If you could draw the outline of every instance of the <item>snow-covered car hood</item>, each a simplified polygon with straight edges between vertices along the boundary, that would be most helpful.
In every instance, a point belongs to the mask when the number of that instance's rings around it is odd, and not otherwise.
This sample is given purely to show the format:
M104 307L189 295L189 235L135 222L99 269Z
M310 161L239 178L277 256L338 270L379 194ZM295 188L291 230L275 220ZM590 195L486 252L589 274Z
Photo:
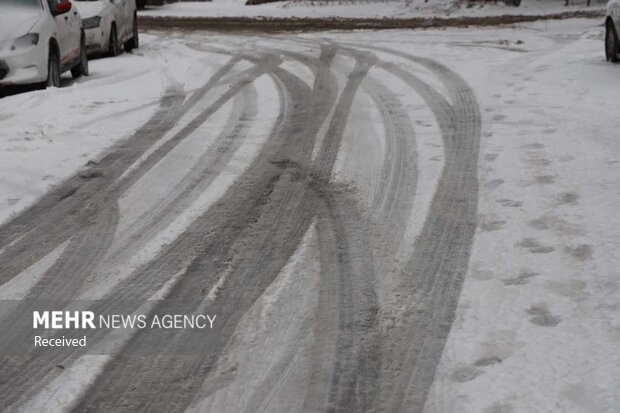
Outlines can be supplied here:
M30 30L42 16L43 10L35 7L27 7L11 6L7 7L3 6L0 10L0 41L10 40L21 36L29 32Z
M76 1L72 3L78 10L80 14L82 19L100 15L109 4L109 1Z

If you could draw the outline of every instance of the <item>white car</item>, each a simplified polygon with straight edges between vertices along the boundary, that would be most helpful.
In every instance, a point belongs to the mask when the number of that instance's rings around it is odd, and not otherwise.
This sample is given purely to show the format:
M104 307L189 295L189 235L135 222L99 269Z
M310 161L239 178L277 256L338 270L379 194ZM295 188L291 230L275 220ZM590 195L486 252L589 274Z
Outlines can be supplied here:
M88 54L106 54L110 56L116 56L121 52L121 44L127 52L139 47L139 41L136 4L136 0L80 0L75 3L83 19L83 24L86 36L86 45Z
M607 5L607 12L605 25L606 29L605 42L605 52L607 61L616 62L620 61L620 43L618 37L618 29L620 26L620 0L610 0Z
M85 41L80 15L69 0L0 0L0 87L5 86L39 83L42 87L53 86L60 87L60 75L69 69L74 77L84 76L88 75L88 62L86 54Z

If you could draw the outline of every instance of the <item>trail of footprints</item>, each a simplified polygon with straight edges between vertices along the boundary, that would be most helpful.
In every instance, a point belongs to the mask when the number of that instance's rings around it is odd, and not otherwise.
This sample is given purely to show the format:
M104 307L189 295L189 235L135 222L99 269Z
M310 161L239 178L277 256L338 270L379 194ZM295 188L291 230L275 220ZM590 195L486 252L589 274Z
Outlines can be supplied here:
M532 254L532 260L551 254L561 254L568 257L571 263L585 263L593 258L594 250L590 244L571 245L570 239L586 235L580 225L566 218L574 214L571 208L578 207L580 194L573 190L554 191L562 179L550 172L554 158L559 162L571 162L575 158L570 155L550 156L545 143L535 142L520 147L526 177L524 182L516 183L523 192L535 192L534 198L543 197L548 200L545 213L528 221L526 225L531 234L518 240L514 245L517 254ZM488 150L483 155L483 166L489 178L481 183L481 190L488 200L502 207L506 213L479 215L478 234L506 232L506 236L510 236L506 228L510 221L516 219L530 207L527 201L500 195L507 183L505 178L494 176L505 147L493 143L494 133L490 127L482 135L487 141ZM501 364L513 351L504 351L506 346L518 345L517 340L506 331L498 330L499 342L496 337L490 337L487 343L481 344L488 349L469 365L463 364L452 369L448 379L457 383L465 383L474 380L484 373L484 369ZM499 279L504 288L520 288L531 283L542 283L545 278L554 278L554 274L549 274L524 267L509 275L500 275L478 263L471 271L476 280L486 282ZM538 328L554 328L561 324L562 316L554 313L549 303L539 302L521 310L523 318ZM546 287L561 295L578 299L582 298L586 285L583 281L565 278L554 283L547 280ZM513 410L512 404L497 400L486 409L483 413L507 413ZM505 114L494 114L494 108L486 108L487 118L491 118L491 124L505 124L513 121ZM539 127L540 140L557 133L557 129L548 125L540 127L532 122L524 122L527 128ZM515 99L503 100L504 105L514 105ZM492 96L500 102L502 95L498 93ZM581 294L572 294L578 288ZM516 88L519 93L523 88Z

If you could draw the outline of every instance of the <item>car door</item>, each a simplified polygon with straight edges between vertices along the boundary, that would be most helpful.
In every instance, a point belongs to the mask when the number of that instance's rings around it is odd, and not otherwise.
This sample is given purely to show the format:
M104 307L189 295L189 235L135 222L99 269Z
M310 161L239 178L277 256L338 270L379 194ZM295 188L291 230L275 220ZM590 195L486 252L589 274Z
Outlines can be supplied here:
M71 37L71 33L68 14L71 12L55 15L58 4L65 2L67 0L48 0L48 3L50 10L54 16L53 18L55 23L56 31L56 39L58 44L60 55L61 66L63 65L73 47L73 43Z
M120 43L124 39L125 13L125 6L126 0L111 0L114 8L114 21L116 22L117 32L117 36Z
M618 28L618 24L620 21L618 14L618 8L619 0L610 0L607 5L607 12L608 16L612 19L612 23L613 22L615 27Z
M81 18L78 11L77 7L73 6L71 10L67 13L67 17L66 21L69 27L69 36L71 47L69 55L69 59L73 61L78 59L80 55L81 41ZM64 0L69 1L71 0Z
M125 0L126 24L126 41L133 37L133 29L134 15L136 11L136 7L135 0Z

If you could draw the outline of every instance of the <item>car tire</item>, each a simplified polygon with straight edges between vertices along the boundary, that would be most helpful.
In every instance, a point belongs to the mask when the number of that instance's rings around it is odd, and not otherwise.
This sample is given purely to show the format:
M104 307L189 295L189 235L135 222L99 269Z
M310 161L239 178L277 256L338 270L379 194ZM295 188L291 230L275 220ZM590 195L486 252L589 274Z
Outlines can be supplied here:
M43 84L43 88L56 87L60 87L60 62L58 54L54 49L50 49L48 60L48 71L47 80Z
M616 63L620 60L618 54L618 37L614 25L611 21L608 21L606 25L605 44L605 53L607 61Z
M107 53L109 57L114 57L119 55L120 53L120 49L119 47L116 27L117 26L113 25L111 26L110 35L108 49L108 53Z
M124 48L126 52L129 52L139 47L139 34L138 29L137 16L134 16L133 27L133 35L131 39L124 43Z
M80 57L80 61L75 67L71 69L71 73L74 79L84 76L89 76L89 68L87 55L85 41L83 35L81 40Z

